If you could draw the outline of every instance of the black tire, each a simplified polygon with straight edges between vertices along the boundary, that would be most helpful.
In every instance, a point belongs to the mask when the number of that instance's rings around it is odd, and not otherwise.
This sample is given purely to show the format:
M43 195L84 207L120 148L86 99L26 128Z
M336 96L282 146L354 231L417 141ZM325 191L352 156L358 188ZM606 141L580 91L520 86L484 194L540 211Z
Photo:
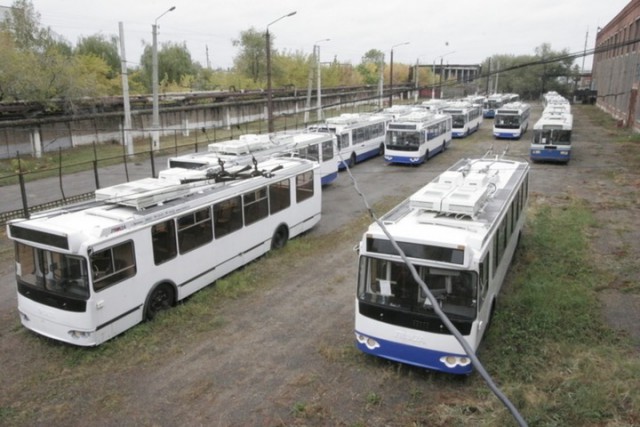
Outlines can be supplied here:
M175 296L173 288L168 284L164 283L159 285L154 288L149 296L146 304L145 305L145 319L150 321L153 320L160 311L168 309L175 304Z
M288 240L289 236L288 228L284 225L280 225L275 231L272 238L271 249L274 250L283 248L286 244Z
M379 151L379 156L383 156L385 151L384 144L380 144Z
M356 157L355 152L352 152L350 159L349 166L350 167L351 167L355 166L356 162Z

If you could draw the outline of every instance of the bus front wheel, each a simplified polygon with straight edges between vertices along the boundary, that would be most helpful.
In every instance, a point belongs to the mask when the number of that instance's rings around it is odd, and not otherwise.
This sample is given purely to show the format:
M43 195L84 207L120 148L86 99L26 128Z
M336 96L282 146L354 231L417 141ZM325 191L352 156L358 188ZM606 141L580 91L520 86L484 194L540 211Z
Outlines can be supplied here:
M350 162L349 166L351 167L355 166L356 162L356 154L354 153L352 153L350 158Z
M289 235L287 227L284 225L280 225L275 231L272 238L271 249L279 249L283 248L286 244L288 240Z
M164 283L157 286L152 290L145 305L145 318L150 321L154 319L157 314L161 311L169 308L173 306L175 302L175 296L173 288L168 284Z

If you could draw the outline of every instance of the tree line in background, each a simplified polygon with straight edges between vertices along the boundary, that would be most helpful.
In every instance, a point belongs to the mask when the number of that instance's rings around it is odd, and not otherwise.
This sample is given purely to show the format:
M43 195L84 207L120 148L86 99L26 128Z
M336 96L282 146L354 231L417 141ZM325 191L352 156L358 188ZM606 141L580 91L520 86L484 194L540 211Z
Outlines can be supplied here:
M30 0L15 0L6 18L0 25L0 102L28 101L38 103L45 107L53 100L63 100L69 111L73 111L73 100L85 97L122 95L120 58L118 37L99 34L82 37L74 45L40 24L40 17ZM161 92L187 92L192 91L265 89L267 82L265 34L251 27L231 42L238 50L231 69L210 69L194 61L185 43L164 42L158 49L158 64ZM532 55L516 56L505 54L494 55L483 62L484 80L476 83L480 91L495 91L494 83L498 80L498 91L518 93L524 98L534 99L544 92L552 89L564 94L571 91L579 73L578 66L572 66L574 60L566 50L554 52L549 44L543 42ZM384 82L389 82L389 68L382 51L372 49L364 54L359 65L340 63L336 60L322 64L322 87L334 87L378 84L381 74ZM309 85L310 71L316 64L314 56L301 52L281 52L272 48L272 83L274 88L283 87L305 88ZM136 67L128 67L127 72L130 94L147 94L152 92L152 46L147 44ZM438 78L429 67L418 67L418 82L420 86L434 85L438 83ZM412 64L394 63L393 82L407 82ZM560 58L553 63L548 60L554 58Z

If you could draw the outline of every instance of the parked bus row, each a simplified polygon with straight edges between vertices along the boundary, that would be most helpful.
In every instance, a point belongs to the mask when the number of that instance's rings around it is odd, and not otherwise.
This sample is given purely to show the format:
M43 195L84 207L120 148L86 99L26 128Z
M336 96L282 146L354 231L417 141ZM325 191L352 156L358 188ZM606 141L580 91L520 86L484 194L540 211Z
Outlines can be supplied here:
M354 164L381 152L388 118L380 115L347 115L328 120L326 126L304 131L262 135L244 135L235 140L210 144L207 152L173 157L157 178L147 178L97 190L93 201L43 212L29 218L10 221L6 233L14 242L19 315L24 327L48 337L80 346L99 345L193 293L274 248L282 247L288 239L309 230L321 219L321 187L336 179L339 165Z
M263 135L245 135L235 140L212 144L207 152L174 157L157 178L148 178L97 190L95 200L39 213L29 218L10 221L6 234L14 243L19 315L23 326L41 335L79 346L97 346L158 313L272 249L283 247L289 239L313 228L321 219L322 187L336 178L337 170L384 152L386 162L417 164L446 149L452 140L453 116L434 109L412 107L393 116L388 114L346 115L304 131ZM411 278L386 237L373 224L361 242L355 325L357 346L363 351L406 363L454 373L468 373L472 369L468 358L437 318L433 305L438 304L474 348L478 346L515 247L526 202L527 164L496 157L460 161L383 218L418 272ZM406 339L386 332L401 328Z

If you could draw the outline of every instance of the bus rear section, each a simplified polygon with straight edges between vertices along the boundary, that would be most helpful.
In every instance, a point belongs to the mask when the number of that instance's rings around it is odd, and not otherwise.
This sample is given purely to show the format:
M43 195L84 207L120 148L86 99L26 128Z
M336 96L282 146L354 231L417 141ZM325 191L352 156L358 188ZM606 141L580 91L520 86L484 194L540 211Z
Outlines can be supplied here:
M547 113L542 115L538 122L534 125L533 136L530 148L530 160L537 162L543 162L568 163L571 158L572 145L571 140L573 117L570 113Z
M527 104L519 102L506 104L497 110L494 118L493 135L496 139L519 139L527 132L530 115L530 106Z

